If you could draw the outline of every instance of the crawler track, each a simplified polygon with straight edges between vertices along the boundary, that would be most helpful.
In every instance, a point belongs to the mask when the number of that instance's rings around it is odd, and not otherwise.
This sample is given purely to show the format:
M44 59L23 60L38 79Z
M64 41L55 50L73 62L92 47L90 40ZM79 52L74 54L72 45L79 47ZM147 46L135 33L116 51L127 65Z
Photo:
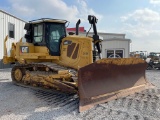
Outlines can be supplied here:
M27 83L26 83L25 79L23 82L23 80L17 81L15 78L15 71L18 69L20 69L22 73L22 76L25 76L28 71L32 74L35 75L42 75L48 77L46 76L57 74L61 69L61 71L64 70L68 70L70 74L72 74L71 78L73 83L74 82L77 81L77 75L76 77L77 71L74 69L69 68L62 66L61 66L57 64L49 62L43 62L39 63L25 64L23 64L14 66L12 69L11 74L12 80L15 84L25 87L30 87L34 88L34 86L39 87L38 89L43 88L43 89L46 88L50 88L54 90L57 90L53 87L49 86L50 87L42 85L41 83L36 81L36 83L35 81L33 86L32 81ZM61 79L57 81L59 82L63 85L72 90L73 89L78 89L74 87L71 85L70 87L70 84L64 83ZM60 91L65 92L65 90L61 89L59 89ZM49 70L47 71L46 72L46 67Z

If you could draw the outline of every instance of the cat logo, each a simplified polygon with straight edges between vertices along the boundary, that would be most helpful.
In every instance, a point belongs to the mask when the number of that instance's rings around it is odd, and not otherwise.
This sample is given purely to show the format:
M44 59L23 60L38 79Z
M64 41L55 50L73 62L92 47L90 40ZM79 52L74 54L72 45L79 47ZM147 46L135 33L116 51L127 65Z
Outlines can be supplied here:
M27 46L20 46L21 53L29 53L29 47Z

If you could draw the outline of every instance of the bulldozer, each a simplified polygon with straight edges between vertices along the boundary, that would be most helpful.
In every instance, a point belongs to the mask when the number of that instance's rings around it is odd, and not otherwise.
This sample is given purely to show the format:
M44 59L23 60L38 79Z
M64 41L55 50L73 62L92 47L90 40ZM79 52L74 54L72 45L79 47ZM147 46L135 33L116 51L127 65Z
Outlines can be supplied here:
M146 79L145 74L145 70L147 65L145 61L141 59L137 58L102 58L101 53L101 46L102 38L98 35L96 26L98 19L92 15L88 15L88 20L93 28L94 36L80 36L78 31L80 20L76 23L76 30L75 34L67 34L66 29L66 25L68 21L64 20L44 18L36 20L31 21L25 24L24 28L26 32L25 36L26 42L22 42L22 38L18 43L12 43L12 47L10 52L10 56L7 55L7 50L6 43L8 39L7 35L4 41L4 52L3 63L7 64L10 63L15 64L11 71L11 77L13 82L19 85L22 85L36 87L44 89L54 90L66 93L78 94L79 98L79 111L81 112L89 109L93 107L98 104L130 95L144 90L149 87L149 83Z

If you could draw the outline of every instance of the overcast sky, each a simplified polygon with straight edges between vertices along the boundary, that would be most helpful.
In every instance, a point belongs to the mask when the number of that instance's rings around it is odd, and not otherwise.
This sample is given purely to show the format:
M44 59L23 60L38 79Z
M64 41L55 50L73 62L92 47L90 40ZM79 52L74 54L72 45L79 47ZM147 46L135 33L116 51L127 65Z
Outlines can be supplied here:
M0 9L10 13L22 19L27 21L40 18L52 18L65 19L71 22L70 23L69 27L74 27L77 20L80 18L82 22L80 26L84 26L87 31L90 26L86 17L90 14L95 15L98 19L97 28L99 32L118 33L122 33L126 34L126 38L132 39L132 51L145 51L152 52L150 51L160 52L160 0L0 0Z

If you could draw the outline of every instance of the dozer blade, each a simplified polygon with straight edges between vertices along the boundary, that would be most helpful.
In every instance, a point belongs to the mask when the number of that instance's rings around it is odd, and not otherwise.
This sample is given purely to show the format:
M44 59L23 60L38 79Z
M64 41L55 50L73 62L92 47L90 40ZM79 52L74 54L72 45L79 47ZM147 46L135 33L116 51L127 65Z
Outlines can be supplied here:
M97 104L106 102L115 99L139 92L148 88L149 88L150 85L146 79L145 74L145 70L147 65L144 60L137 58L120 58L122 59L117 58L113 58L111 59L103 59L96 61L96 62L84 67L80 68L78 72L78 87L80 99L80 104L79 111L81 112L87 110L91 108L95 105Z

